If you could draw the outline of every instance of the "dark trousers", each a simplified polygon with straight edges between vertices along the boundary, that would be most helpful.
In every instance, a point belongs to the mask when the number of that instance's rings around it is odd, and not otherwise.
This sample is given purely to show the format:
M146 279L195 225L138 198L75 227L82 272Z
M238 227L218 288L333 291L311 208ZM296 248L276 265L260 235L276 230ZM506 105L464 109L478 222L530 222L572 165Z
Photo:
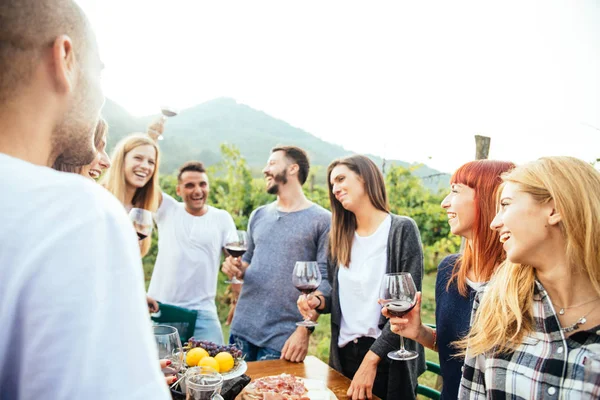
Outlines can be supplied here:
M365 337L361 337L355 341L351 342L342 348L339 348L339 352L343 375L352 380L365 356L376 339ZM389 361L383 358L378 365L373 387L372 393L384 400L387 396L388 381L389 375Z

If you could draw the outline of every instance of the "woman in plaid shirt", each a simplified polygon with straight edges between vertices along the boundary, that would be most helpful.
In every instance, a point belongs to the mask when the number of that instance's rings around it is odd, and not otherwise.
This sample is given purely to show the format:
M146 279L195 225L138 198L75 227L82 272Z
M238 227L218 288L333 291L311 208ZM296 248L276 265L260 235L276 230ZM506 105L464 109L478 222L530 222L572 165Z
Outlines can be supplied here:
M468 346L459 395L461 399L495 398L526 399L575 399L600 397L600 375L584 382L584 366L587 359L600 351L600 173L587 163L571 157L546 157L519 167L503 177L505 183L501 194L499 211L491 226L498 231L507 254L507 262L501 266L485 291L474 304L475 313L471 334L461 345Z

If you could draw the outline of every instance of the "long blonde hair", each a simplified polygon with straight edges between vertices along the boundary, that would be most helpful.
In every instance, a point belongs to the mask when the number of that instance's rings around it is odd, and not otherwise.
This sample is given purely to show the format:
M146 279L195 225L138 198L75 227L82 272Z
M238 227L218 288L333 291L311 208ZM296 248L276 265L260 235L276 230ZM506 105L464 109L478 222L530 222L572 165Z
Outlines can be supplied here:
M159 204L159 195L160 191L159 182L159 162L160 154L158 146L148 135L140 133L134 133L122 139L115 147L111 158L112 166L101 182L107 190L108 190L125 206L126 183L125 176L125 157L133 149L143 145L152 145L156 151L156 160L154 172L150 180L142 188L138 188L135 193L132 202L133 207L145 209L155 213ZM151 243L151 236L142 241L141 253L144 257L149 251Z
M554 200L554 206L561 216L559 227L565 239L565 254L570 266L588 275L596 292L600 295L600 203L600 173L589 164L572 157L545 157L518 167L502 177L504 181L517 184L521 191L532 196L540 205ZM464 356L467 345L470 357L490 352L494 354L512 352L522 342L524 337L534 330L532 311L535 282L535 272L532 266L512 263L507 261L499 267L487 288L476 314L469 336L458 344Z

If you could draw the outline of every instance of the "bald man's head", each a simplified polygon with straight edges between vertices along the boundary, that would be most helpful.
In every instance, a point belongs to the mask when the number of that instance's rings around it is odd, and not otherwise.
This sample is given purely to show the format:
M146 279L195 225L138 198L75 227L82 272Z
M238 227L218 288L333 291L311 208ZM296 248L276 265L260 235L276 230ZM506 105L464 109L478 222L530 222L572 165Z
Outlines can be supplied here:
M24 93L29 93L28 88L35 87L34 96L49 99L58 111L52 118L55 122L52 128L52 157L59 155L73 164L84 164L92 160L95 154L93 143L93 132L98 120L99 112L104 100L100 87L100 72L102 68L94 36L87 19L80 7L71 0L0 0L0 107Z

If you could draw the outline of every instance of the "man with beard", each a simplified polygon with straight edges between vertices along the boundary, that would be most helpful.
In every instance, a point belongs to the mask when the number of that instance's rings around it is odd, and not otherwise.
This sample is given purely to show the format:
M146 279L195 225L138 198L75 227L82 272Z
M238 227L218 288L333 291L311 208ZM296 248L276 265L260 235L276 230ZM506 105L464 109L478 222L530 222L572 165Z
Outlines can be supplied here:
M72 0L3 0L0 5L0 150L0 192L3 196L0 230L0 323L3 333L0 337L0 399L28 399L42 397L46 399L168 399L168 392L158 365L156 348L148 320L137 241L132 227L121 205L103 189L84 177L55 171L49 168L60 154L64 162L77 165L89 164L95 155L93 134L104 99L100 86L101 63L92 31L81 9Z
M177 194L184 200L182 204L163 192L161 202L156 214L159 234L158 253L149 289L149 296L161 302L198 311L198 315L194 335L195 339L206 340L222 344L223 337L215 303L220 256L227 241L232 240L236 233L236 227L230 214L226 211L209 206L207 202L209 191L209 180L202 162L192 161L184 164L180 169L178 176Z
M232 321L230 342L239 346L249 361L281 358L294 362L303 362L308 350L308 341L311 330L295 325L302 317L297 308L298 293L292 282L292 272L297 261L317 261L323 276L320 290L330 291L327 281L326 256L331 213L308 200L303 193L302 186L308 177L309 163L306 153L301 148L290 146L274 147L264 170L267 193L277 194L277 200L252 212L248 226L249 246L241 261L228 256L223 265L223 272L230 276L243 277L244 282Z

